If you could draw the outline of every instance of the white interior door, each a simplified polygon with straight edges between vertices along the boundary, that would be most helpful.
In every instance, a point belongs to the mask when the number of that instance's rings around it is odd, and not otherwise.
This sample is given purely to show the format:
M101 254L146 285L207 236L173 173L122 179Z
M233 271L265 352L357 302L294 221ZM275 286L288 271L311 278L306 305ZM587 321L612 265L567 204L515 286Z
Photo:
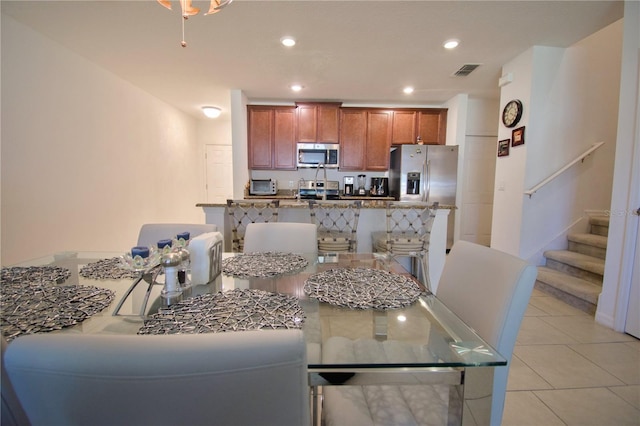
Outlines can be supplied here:
M462 185L462 202L460 224L460 239L484 245L489 247L491 240L492 216L494 191L495 171L497 153L496 149L497 144L496 137L486 136L466 136L464 160L464 175Z
M228 199L233 198L233 178L232 149L232 145L206 145L205 157L206 163L206 190L208 203L224 203Z

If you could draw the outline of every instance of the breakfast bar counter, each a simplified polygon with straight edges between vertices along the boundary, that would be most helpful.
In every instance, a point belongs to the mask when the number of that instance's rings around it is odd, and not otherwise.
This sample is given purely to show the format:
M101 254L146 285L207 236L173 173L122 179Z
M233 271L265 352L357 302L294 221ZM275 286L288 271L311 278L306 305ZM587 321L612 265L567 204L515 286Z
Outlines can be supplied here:
M386 202L393 198L374 197L347 197L352 200L361 200L362 202L357 232L358 246L357 252L362 253L372 252L372 232L386 231ZM433 291L437 290L437 285L444 266L447 246L447 230L449 213L456 206L439 205L433 225L430 239L429 260L429 276ZM310 223L309 200L298 200L290 196L286 197L274 197L246 197L246 201L266 199L279 200L278 222ZM219 231L223 233L224 239L224 251L231 251L231 231L232 225L226 211L226 203L200 203L195 205L204 209L206 223L217 225ZM348 198L343 196L342 201Z

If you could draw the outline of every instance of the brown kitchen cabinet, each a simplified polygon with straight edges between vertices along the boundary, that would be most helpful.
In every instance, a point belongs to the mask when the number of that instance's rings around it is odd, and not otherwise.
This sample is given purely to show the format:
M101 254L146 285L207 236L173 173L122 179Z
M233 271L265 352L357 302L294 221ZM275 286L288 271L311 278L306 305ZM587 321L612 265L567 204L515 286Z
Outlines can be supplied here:
M375 170L386 171L389 167L389 163L392 127L392 112L387 110L364 109L354 108L342 108L340 114L340 170Z
M442 145L446 144L447 109L427 109L423 110L420 110L417 119L417 137L420 137L424 144L437 144Z
M418 143L418 137L425 144L446 144L446 133L447 109L419 109L415 110L395 109L393 113L392 145L410 144L414 144Z
M357 109L348 109L342 108L340 111L340 170L365 170L365 148L367 132L367 115L365 110Z
M412 144L416 143L417 133L417 123L418 111L414 110L393 110L392 135L392 145L407 144Z
M314 143L338 143L339 139L339 125L340 103L296 103L297 107L297 142Z
M296 108L284 106L253 106L248 107L248 161L249 169L262 169L295 170L297 165L296 158Z

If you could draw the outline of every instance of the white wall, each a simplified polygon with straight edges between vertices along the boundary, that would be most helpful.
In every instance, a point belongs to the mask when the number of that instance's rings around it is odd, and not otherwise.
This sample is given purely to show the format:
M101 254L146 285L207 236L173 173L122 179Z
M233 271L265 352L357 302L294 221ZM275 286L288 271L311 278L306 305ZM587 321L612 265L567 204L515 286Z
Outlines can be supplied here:
M566 245L566 232L585 217L585 210L606 210L610 203L615 147L621 52L622 20L613 24L566 49L536 46L520 55L503 68L503 75L512 72L515 80L501 89L500 109L511 99L521 99L524 105L523 119L516 127L525 126L525 145L510 148L510 156L497 158L492 243L492 247L518 255L535 263L542 264L542 251L556 244ZM605 145L582 163L576 166L529 198L522 192L538 183L599 141L604 141ZM498 139L511 139L511 130L500 124Z
M66 250L104 250L125 251L135 244L140 224L147 222L204 222L204 213L194 205L204 198L203 183L202 150L197 140L197 121L125 81L4 15L2 19L2 183L2 265Z
M526 158L526 150L531 139L527 131L525 132L526 140L525 145L510 149L510 156L500 157L496 159L495 187L493 209L491 247L516 255L520 255L520 233L522 225L522 201L523 195ZM501 89L500 111L510 99L520 99L524 107L522 118L518 126L523 125L525 126L529 124L531 87L533 60L533 50L529 49L503 67L503 76L511 72L514 76L513 82ZM500 124L498 131L498 140L511 139L511 131Z
M450 213L453 218L453 227L454 227L453 238L454 243L460 239L461 231L461 219L463 212L462 208L464 204L462 187L461 183L464 181L466 173L463 166L465 162L466 149L465 144L466 139L468 106L469 99L467 94L460 94L447 101L443 106L448 109L447 114L447 122L446 145L458 145L458 161L456 187L456 210ZM452 224L451 216L449 220L449 225Z
M491 241L491 233L494 190L498 127L495 119L499 112L499 99L474 99L468 100L467 123L464 144L464 154L460 167L463 173L458 185L462 194L458 203L460 210L460 219L459 234L461 239L489 246Z

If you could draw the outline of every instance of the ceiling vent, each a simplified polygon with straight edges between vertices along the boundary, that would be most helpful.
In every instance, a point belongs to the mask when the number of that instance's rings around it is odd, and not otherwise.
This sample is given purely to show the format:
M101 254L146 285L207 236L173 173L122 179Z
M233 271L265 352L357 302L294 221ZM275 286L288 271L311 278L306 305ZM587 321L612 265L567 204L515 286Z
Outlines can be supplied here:
M457 70L454 74L454 76L458 76L465 77L467 76L477 68L481 65L479 64L464 64L462 67Z

